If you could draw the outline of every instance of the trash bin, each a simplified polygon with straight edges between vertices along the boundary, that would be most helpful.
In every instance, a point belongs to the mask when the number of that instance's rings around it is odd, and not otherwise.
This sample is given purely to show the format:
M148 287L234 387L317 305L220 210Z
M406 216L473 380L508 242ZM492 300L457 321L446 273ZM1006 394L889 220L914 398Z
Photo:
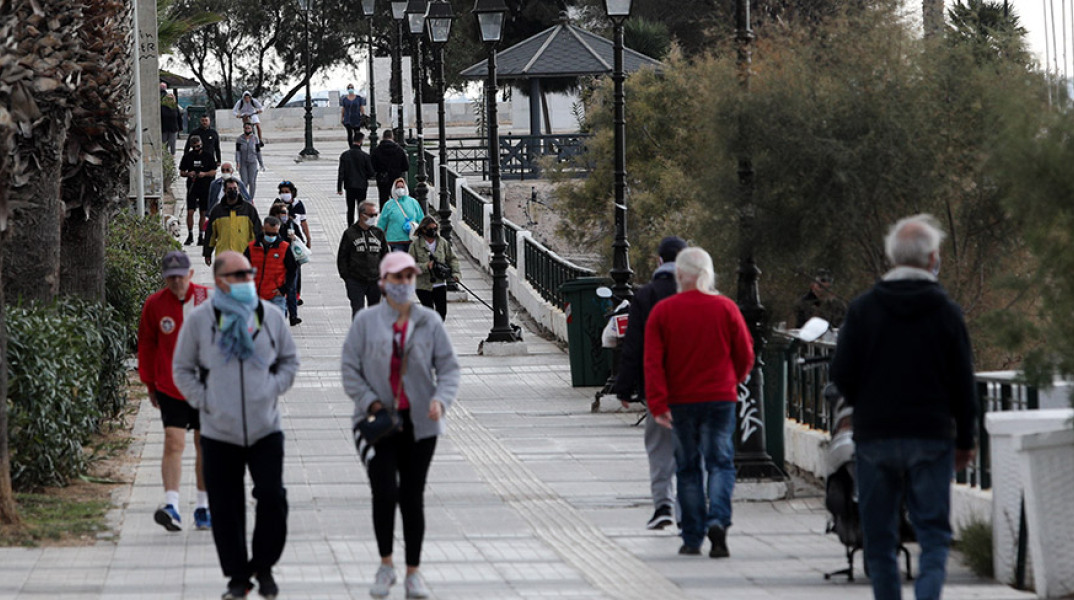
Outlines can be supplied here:
M197 106L191 105L186 110L186 120L187 124L186 131L187 135L200 126L200 119L202 116L209 115L210 119L210 126L213 126L213 115L207 106Z
M410 191L411 197L415 196L415 189L417 184L418 162L418 146L416 140L408 140L405 146L409 165L409 170L405 175L407 182L407 186Z
M611 371L612 351L603 347L601 343L601 333L606 323L606 314L614 300L601 298L595 293L598 287L613 285L612 280L600 277L586 277L566 281L560 287L561 293L565 296L571 382L573 387L592 386L603 386Z

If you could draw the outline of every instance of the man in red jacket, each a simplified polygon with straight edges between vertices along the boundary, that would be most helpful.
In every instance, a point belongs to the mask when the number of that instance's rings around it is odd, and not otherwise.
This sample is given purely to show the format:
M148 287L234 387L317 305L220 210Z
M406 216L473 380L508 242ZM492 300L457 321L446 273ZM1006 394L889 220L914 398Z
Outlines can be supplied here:
M165 443L161 469L166 501L155 511L154 520L169 531L180 531L182 527L179 512L179 494L182 458L187 430L194 430L197 497L194 515L195 527L201 530L211 529L211 518L208 508L208 499L202 473L202 459L200 445L200 424L198 411L189 405L173 382L172 361L176 341L186 313L208 298L208 288L190 282L194 274L189 257L184 252L172 251L163 257L163 273L165 288L151 295L145 302L141 316L138 335L139 377L146 386L152 405L160 410L165 430Z
M289 242L282 240L279 233L282 223L277 217L269 216L264 219L261 235L254 241L250 242L244 254L256 271L254 278L259 297L270 302L286 314L287 312L286 299L289 288L288 282L292 280L298 263L290 250Z
M676 277L679 293L655 304L645 328L644 371L647 403L654 420L663 427L673 428L677 441L675 452L678 497L681 508L683 544L679 554L698 555L705 536L711 541L710 558L727 557L726 530L731 524L731 500L735 479L733 434L735 430L738 386L746 380L754 361L753 343L744 319L735 303L715 290L715 275L711 256L701 248L686 248L676 256Z

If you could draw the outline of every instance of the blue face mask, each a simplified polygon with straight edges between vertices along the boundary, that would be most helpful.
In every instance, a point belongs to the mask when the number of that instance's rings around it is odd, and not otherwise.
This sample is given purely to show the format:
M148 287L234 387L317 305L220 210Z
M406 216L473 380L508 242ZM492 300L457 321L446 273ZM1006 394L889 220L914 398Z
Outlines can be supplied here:
M235 300L243 304L252 304L257 298L257 291L254 281L247 281L245 282L237 282L230 285L229 295Z
M276 242L279 236L275 235L264 235L263 237L265 242L270 244Z

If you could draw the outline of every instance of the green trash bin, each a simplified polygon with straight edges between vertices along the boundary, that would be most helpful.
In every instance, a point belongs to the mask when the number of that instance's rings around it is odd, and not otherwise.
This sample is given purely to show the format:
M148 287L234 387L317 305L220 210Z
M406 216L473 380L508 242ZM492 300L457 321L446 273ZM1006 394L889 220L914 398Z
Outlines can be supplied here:
M411 141L405 145L408 161L410 167L405 176L408 188L412 197L415 196L415 189L417 184L418 162L418 146L416 141Z
M586 277L566 281L559 287L566 300L567 328L572 387L595 386L603 386L608 378L611 370L612 351L601 346L601 334L607 322L606 314L613 304L613 298L601 298L596 293L597 288L604 286L609 287L613 284L612 280L600 277Z
M208 107L191 105L186 110L187 125L186 130L187 135L190 135L193 130L197 129L200 125L200 118L203 116L208 115L210 119L210 126L213 126L213 118L214 116Z

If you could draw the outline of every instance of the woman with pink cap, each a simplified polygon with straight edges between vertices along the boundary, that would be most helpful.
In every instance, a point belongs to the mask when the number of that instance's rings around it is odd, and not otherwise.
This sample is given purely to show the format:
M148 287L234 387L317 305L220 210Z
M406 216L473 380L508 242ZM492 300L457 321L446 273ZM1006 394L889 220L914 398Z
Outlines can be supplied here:
M360 454L368 472L373 497L373 522L381 562L369 594L377 599L389 596L391 587L397 580L393 562L394 521L397 504L403 520L406 568L405 584L406 598L427 598L430 593L418 570L424 533L424 487L438 437L445 430L444 417L456 397L460 381L460 370L452 345L438 313L417 303L416 278L420 271L412 256L404 252L390 252L380 262L380 285L385 301L357 313L344 343L341 368L344 389L354 402L353 427ZM394 411L402 423L402 429L369 446L359 439L357 424L382 410Z

